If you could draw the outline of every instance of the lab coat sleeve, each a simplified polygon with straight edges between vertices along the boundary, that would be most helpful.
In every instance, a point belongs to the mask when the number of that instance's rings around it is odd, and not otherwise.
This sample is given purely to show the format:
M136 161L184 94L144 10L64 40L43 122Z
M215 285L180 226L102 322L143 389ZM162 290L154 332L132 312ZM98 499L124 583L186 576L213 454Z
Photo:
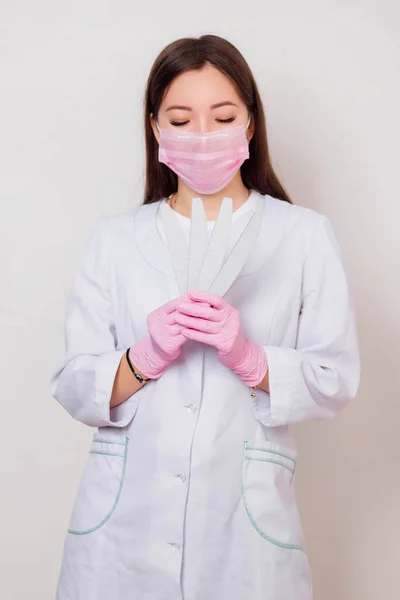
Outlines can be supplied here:
M323 215L318 215L318 220L311 238L303 273L302 303L298 324L296 348L264 346L269 366L269 393L257 388L254 403L257 418L266 426L279 426L306 421L327 419L336 415L356 394L359 386L360 368L354 302L350 289L346 263L341 247L336 237L329 219Z
M53 397L77 420L94 427L112 426L117 427L124 427L131 421L137 409L138 399L135 394L121 405L110 410L109 404L115 377L120 362L125 350L116 350L116 337L110 293L110 250L107 240L107 230L108 218L101 219L92 231L84 247L75 275L67 303L65 323L65 338L66 354L51 378L51 392Z

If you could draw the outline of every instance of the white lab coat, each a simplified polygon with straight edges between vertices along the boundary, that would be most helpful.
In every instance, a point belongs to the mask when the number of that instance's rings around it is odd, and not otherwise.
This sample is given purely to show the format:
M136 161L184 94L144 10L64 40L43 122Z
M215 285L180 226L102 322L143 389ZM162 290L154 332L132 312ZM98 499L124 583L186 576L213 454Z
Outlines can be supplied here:
M130 212L101 219L86 244L76 275L68 304L66 322L67 355L52 377L52 394L74 418L96 428L67 532L56 600L310 600L312 596L310 571L294 491L294 476L297 454L289 426L295 422L333 418L355 395L359 384L359 360L353 303L342 252L328 219L317 212L254 193L263 204L261 227L244 266L224 297L240 311L245 336L264 347L269 362L270 394L258 389L254 399L241 379L218 361L214 348L187 341L180 356L159 380L150 382L121 405L109 411L109 401L117 367L125 349L147 335L146 317L150 312L179 294L168 250L155 224L160 203L142 206Z

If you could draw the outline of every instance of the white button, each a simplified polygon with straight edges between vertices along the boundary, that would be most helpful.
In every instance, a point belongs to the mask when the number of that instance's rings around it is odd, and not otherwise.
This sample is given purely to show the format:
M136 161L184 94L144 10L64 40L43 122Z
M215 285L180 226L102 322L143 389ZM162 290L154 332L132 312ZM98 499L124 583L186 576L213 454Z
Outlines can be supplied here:
M186 476L184 474L180 473L181 474L177 474L176 476L183 484L186 480Z
M194 405L192 404L188 404L190 405L187 405L188 410L193 413L197 410L197 407Z
M173 543L169 542L169 545L175 550L179 550L181 549L181 545L177 543Z

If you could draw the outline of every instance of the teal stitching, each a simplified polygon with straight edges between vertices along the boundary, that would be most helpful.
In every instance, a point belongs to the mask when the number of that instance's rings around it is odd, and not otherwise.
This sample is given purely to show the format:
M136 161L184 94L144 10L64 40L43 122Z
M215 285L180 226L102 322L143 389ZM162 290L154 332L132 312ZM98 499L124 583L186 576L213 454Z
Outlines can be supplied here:
M124 458L124 454L115 453L111 452L99 451L93 451L95 450L88 452L91 454L97 454L109 456L116 456Z
M92 441L95 443L103 443L115 445L119 445L126 446L126 441L125 443L121 442L105 440L101 439L96 439L94 437Z
M98 525L92 528L87 530L81 531L72 530L68 529L68 533L76 535L85 535L93 532L102 527L109 519L113 513L118 503L122 490L125 478L126 466L127 465L128 445L129 438L126 435L124 447L125 447L123 466L122 471L119 489L114 503L110 511Z
M247 446L247 442L245 442L246 446L246 449L250 451L250 450L257 451L261 451L274 454L281 456L290 460L295 464L296 464L296 460L289 456L289 455L282 453L278 451L267 449L255 447L249 447Z
M262 537L274 545L285 549L298 550L304 551L304 549L301 545L293 544L286 544L272 538L264 533L257 524L253 516L250 511L247 501L244 484L244 471L245 461L243 458L242 481L242 495L243 501L247 515L249 519L253 526L259 534ZM245 442L245 450L247 447L247 442ZM244 456L245 459L245 453Z
M293 469L290 467L281 462L272 460L270 459L256 458L245 455L246 460L251 460L265 462L276 464L283 467L288 470L292 473L294 472L294 467Z
M266 535L259 527L255 521L254 518L250 512L247 502L246 497L244 490L244 486L242 486L242 495L245 507L246 512L252 524L256 530L263 538L267 540L271 543L279 547L287 549L298 550L303 550L302 546L294 544L285 544L274 539Z

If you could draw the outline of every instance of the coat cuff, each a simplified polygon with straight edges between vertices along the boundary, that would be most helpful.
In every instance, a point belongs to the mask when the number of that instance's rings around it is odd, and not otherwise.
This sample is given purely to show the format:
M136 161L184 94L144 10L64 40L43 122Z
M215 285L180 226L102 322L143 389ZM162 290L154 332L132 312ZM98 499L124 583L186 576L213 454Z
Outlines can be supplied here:
M120 350L109 353L106 353L98 357L96 367L96 381L95 385L96 391L95 396L94 419L98 427L108 426L119 427L125 427L133 418L137 410L139 398L136 393L121 404L115 407L110 409L110 402L114 381L121 359L126 350Z
M260 388L255 389L256 395L253 399L253 406L256 417L263 425L270 426L279 426L287 424L287 418L292 409L291 398L292 394L291 385L292 377L290 363L294 360L297 364L298 360L296 351L290 353L290 349L271 346L269 347L264 347L268 363L269 385L270 392L267 392Z

